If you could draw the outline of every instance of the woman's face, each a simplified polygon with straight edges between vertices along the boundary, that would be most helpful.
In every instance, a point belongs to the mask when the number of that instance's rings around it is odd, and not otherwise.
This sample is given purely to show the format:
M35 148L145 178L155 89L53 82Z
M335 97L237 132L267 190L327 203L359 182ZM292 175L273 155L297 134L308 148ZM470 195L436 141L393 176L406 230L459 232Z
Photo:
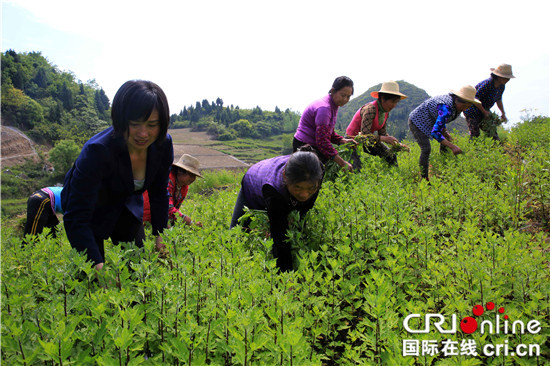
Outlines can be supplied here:
M460 98L456 98L455 104L458 112L460 113L468 109L473 105L471 102L463 100Z
M495 82L495 86L498 87L507 84L508 81L510 81L510 78L498 77L497 77Z
M339 107L341 107L348 103L353 93L353 91L352 87L348 86L332 93L332 98L334 103Z
M305 202L311 198L319 189L319 184L315 182L302 181L304 182L300 182L292 184L287 184L287 188L289 192L297 201L301 202Z
M158 112L155 108L149 117L147 121L130 121L127 136L128 149L134 151L141 151L145 150L156 141L160 133L160 124Z
M183 169L178 169L177 176L177 181L179 186L183 186L192 184L195 180L197 176L193 174L182 170Z
M400 99L381 99L380 101L383 109L384 109L385 112L389 112L395 108L400 101Z

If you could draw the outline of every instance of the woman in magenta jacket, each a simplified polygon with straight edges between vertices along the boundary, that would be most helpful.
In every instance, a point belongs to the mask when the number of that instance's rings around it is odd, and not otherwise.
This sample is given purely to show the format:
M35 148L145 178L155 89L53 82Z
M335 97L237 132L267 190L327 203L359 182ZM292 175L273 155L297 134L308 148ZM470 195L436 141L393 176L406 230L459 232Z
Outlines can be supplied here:
M351 164L340 157L337 150L331 145L334 144L338 145L350 142L355 143L353 139L345 138L339 135L335 131L335 126L339 107L343 106L348 103L354 91L352 80L344 75L335 79L331 88L326 96L310 104L304 111L301 117L293 142L293 151L297 151L298 147L308 144L316 149L321 160L324 164L330 160L334 161L341 167L350 171L354 169Z

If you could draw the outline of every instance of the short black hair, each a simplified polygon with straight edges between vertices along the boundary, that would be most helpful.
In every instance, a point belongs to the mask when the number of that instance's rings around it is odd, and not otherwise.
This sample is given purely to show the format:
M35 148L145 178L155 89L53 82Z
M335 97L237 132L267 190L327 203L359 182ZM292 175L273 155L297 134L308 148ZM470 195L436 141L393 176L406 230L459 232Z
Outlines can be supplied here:
M493 73L491 73L490 76L495 80L509 80L509 78L502 77Z
M141 80L131 80L124 83L119 89L114 97L111 112L112 123L115 133L123 135L128 131L130 121L146 121L150 116L153 110L156 109L158 113L160 130L157 141L161 142L165 140L168 128L170 116L168 102L165 94L159 86L151 81Z
M345 87L351 87L352 89L352 95L354 92L354 86L353 82L349 77L345 76L340 76L335 79L333 83L331 90L330 88L329 94L336 92Z
M385 100L401 100L401 96L387 93L379 92L378 95L378 99Z
M176 175L181 171L185 174L192 175L190 174L194 175L196 174L192 173L185 169L181 167L174 165L171 166L171 171Z
M324 171L323 165L316 154L310 151L303 151L307 149L297 151L292 154L286 164L284 169L286 178L286 184L294 184L306 181L317 183L323 179Z

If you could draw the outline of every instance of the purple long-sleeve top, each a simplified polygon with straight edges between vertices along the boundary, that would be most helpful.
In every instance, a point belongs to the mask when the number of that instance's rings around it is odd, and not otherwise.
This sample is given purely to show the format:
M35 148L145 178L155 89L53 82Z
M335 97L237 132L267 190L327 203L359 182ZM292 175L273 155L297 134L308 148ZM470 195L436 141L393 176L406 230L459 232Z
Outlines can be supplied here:
M313 102L305 109L302 115L296 132L294 136L297 140L315 147L327 158L332 158L338 154L337 150L331 144L339 144L343 137L334 132L337 117L338 107L333 101L331 94L326 96Z
M262 210L266 210L269 219L271 234L275 245L281 245L285 239L288 226L288 216L291 211L296 210L303 216L312 208L319 193L315 193L307 202L298 202L289 193L283 180L283 173L285 166L291 155L285 155L272 158L261 161L251 166L243 177L242 184L242 190L245 197L246 205L251 209Z

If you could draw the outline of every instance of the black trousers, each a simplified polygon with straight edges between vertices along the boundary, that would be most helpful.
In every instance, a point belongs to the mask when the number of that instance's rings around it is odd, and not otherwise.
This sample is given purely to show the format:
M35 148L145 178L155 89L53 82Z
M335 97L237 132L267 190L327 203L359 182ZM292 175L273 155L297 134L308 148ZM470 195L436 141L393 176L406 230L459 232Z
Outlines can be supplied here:
M29 197L27 203L27 221L25 227L24 235L37 235L41 233L45 227L50 228L51 230L51 234L54 238L56 235L56 227L59 223L59 221L51 206L50 196L45 192L41 190L38 190Z
M139 220L125 207L118 219L114 229L110 236L111 239L114 245L118 245L121 242L135 242L136 246L142 248L145 237L144 227L143 223ZM103 258L105 261L104 238L95 237L96 243Z

